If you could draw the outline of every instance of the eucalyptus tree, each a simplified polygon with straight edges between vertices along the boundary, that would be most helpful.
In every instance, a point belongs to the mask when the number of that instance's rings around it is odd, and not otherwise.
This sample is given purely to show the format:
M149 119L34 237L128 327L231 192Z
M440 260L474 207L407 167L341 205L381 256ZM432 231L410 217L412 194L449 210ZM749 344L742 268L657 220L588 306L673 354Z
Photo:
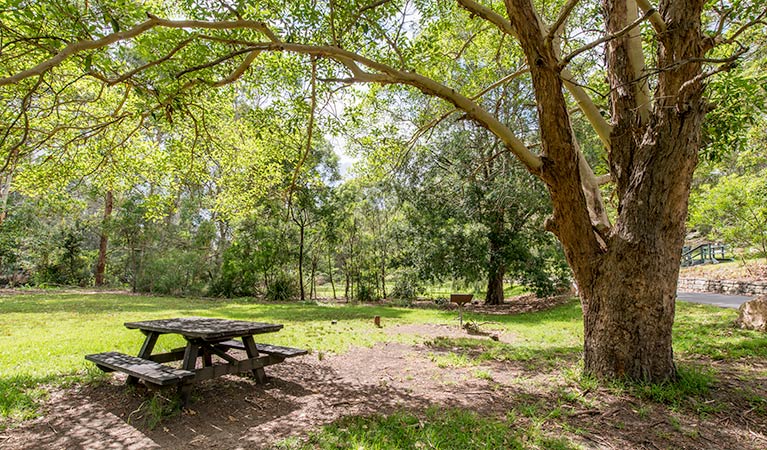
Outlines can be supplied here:
M539 4L530 0L483 1L369 0L321 3L311 0L226 4L191 0L136 3L127 0L33 2L12 0L2 15L7 44L3 53L3 93L23 113L31 108L23 99L40 92L41 84L56 77L74 81L79 77L96 78L104 83L150 81L142 85L149 109L169 116L200 89L226 85L248 73L248 78L259 83L270 76L280 79L318 64L317 79L342 83L371 83L404 85L445 101L471 120L490 130L521 163L546 184L554 210L546 226L560 241L579 287L584 313L584 366L587 373L606 378L619 377L660 381L676 376L671 340L676 286L690 184L701 144L701 125L709 108L704 95L706 84L749 50L740 40L764 34L747 34L750 28L764 26L765 9L760 2L737 1L720 4L696 0L681 2L661 0L656 9L649 0L573 0ZM479 101L482 95L515 76L531 77L540 143L536 151ZM601 141L617 200L617 215L610 221L599 193L597 177L587 163L574 136L568 95L573 98ZM524 53L524 74L504 66L504 58L478 62L485 66L497 65L508 74L478 91L468 79L453 79L453 68L467 62L463 48L492 45L500 56L513 49ZM576 70L581 59L599 59L600 51L605 55L609 110L600 110L582 85L588 80ZM434 33L448 33L457 37L447 51ZM578 22L571 17L586 18L592 23ZM23 123L15 133L23 137Z
M535 290L539 295L547 295L564 282L557 268L565 263L562 257L557 258L557 246L549 236L538 232L551 209L543 185L519 165L486 130L461 122L448 127L425 149L415 153L401 170L398 195L411 206L405 208L408 225L401 232L411 244L404 264L413 264L425 278L442 279L447 276L472 282L483 278L487 285L485 303L500 304L504 301L504 279L508 277Z

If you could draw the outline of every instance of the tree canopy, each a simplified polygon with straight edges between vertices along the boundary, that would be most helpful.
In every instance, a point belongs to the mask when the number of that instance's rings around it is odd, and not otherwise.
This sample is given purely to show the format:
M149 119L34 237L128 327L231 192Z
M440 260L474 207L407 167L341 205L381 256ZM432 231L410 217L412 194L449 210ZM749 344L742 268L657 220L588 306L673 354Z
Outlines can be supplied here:
M244 147L261 149L246 159L265 174L254 179L250 170L231 184L241 194L287 183L289 206L313 147L315 129L330 130L338 127L328 102L336 90L355 83L376 84L397 95L426 94L422 107L403 116L411 125L396 129L419 137L444 120L458 116L488 130L501 145L546 186L553 210L545 225L560 241L582 297L585 322L585 368L593 375L662 381L676 376L671 341L676 283L693 173L706 138L715 143L734 134L720 120L703 135L705 117L712 107L709 99L731 98L724 88L707 90L744 58L755 58L763 33L767 11L759 2L660 1L657 8L647 0L564 1L547 3L524 0L498 2L417 0L213 2L189 0L128 1L124 0L31 2L15 0L3 11L2 91L5 132L1 146L7 169L45 153L67 155L88 141L89 153L110 152L138 136L174 161L174 149L185 149L181 170L207 175L212 169L196 150L219 145L221 157L247 137ZM264 112L262 125L237 129L237 121L207 117L230 107L205 98L216 88L228 91L242 108L233 115ZM406 155L409 146L400 134L393 144L382 144L380 158ZM616 213L609 215L599 185L611 181ZM520 127L506 122L508 111L521 103ZM233 193L230 210L249 206L242 196ZM743 109L728 107L724 113L743 121ZM178 180L170 176L162 191L172 191ZM195 130L174 142L179 127ZM292 170L277 170L280 161L293 161ZM582 141L585 121L593 137ZM747 91L751 80L742 77L741 89Z

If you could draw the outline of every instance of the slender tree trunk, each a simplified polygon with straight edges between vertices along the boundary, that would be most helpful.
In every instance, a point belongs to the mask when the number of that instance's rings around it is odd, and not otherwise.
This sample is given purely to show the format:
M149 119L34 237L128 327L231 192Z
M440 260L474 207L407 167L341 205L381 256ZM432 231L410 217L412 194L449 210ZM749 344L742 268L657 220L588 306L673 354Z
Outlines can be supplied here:
M334 282L333 274L334 268L332 262L332 254L330 250L328 252L328 268L329 280L331 284L332 292L332 296L335 301L337 297L336 294L336 290Z
M305 231L305 227L302 222L299 226L300 230L299 241L299 262L298 266L299 272L298 278L299 277L300 296L301 302L305 300L304 280L303 275L304 253L304 243Z
M100 235L99 252L96 266L95 279L95 285L99 287L105 285L105 274L108 245L108 228L112 213L113 205L113 191L107 190L105 197L105 201L102 227Z
M312 255L311 265L310 284L310 300L316 299L316 283L315 283L317 264L317 260L316 255Z
M344 296L348 303L350 296L349 298L350 284L350 270L348 262L348 260L344 260L344 276L345 280L344 291Z
M4 178L3 183L1 188L0 186L0 224L4 223L7 216L7 207L8 199L10 194L13 178L13 173L14 172L10 171Z

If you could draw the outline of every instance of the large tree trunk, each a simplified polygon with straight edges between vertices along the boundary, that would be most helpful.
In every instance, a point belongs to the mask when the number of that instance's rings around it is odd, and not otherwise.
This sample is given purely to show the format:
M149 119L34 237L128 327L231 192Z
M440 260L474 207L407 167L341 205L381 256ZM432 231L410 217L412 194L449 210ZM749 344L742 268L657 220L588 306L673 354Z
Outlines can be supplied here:
M105 283L105 273L108 245L108 225L111 217L113 206L113 194L111 190L108 190L105 196L105 201L102 227L100 237L99 250L95 274L95 286L103 286Z
M487 291L485 301L486 304L491 305L501 305L504 301L504 285L503 280L505 273L504 266L500 265L490 272L488 280Z
M591 221L578 167L578 152L573 139L555 51L542 37L546 34L529 0L506 0L512 22L530 64L539 115L543 166L539 174L548 186L552 198L553 215L546 225L560 240L579 287L584 313L584 367L586 372L600 378L623 378L659 382L676 377L671 339L677 282L691 179L697 160L704 109L699 61L704 52L700 31L701 0L686 2L662 1L658 8L668 28L659 38L658 63L660 71L652 109L643 99L636 49L630 33L607 42L607 56L612 128L608 157L618 199L617 220L610 229L601 229ZM608 33L618 34L636 14L626 0L604 0Z
M489 254L488 277L487 291L485 301L489 305L501 305L504 301L504 279L506 268L503 256L502 240L500 235L503 231L503 222L496 222L496 229L490 233L488 246Z

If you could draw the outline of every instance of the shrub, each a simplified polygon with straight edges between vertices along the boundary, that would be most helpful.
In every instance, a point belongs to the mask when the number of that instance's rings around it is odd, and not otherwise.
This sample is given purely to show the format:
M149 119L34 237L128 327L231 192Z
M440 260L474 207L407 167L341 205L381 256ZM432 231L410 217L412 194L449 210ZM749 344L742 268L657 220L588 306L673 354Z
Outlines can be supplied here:
M266 294L265 296L267 300L276 301L288 301L296 298L298 291L295 281L293 278L287 276L287 274L280 274L268 284Z

